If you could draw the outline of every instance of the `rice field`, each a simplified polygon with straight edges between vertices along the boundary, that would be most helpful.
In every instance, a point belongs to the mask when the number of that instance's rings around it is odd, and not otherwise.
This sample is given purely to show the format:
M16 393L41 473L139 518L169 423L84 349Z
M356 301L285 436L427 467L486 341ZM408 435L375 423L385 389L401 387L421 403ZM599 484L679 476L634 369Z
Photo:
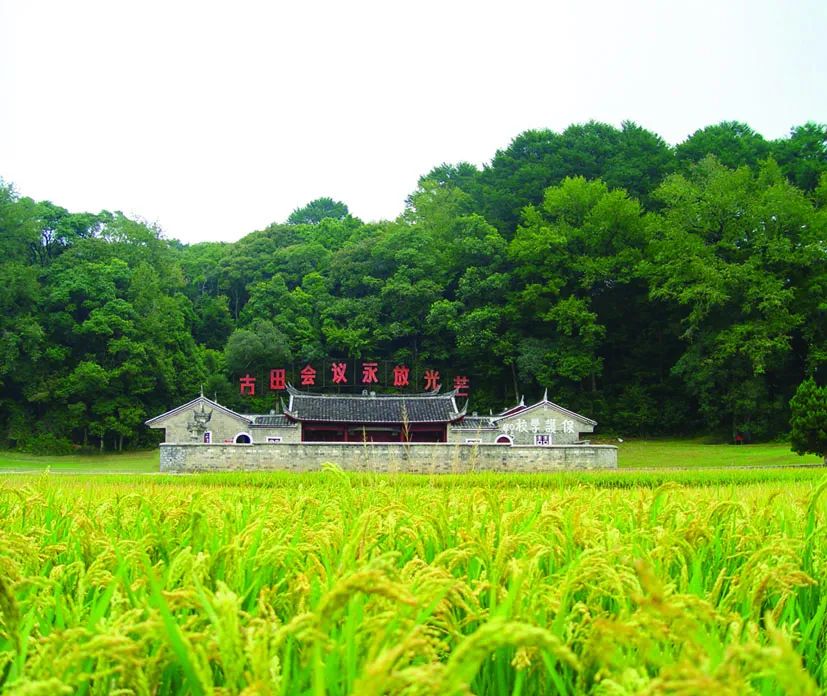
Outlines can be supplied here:
M827 688L827 518L827 480L822 469L538 475L391 476L347 475L331 466L321 473L300 475L90 476L40 474L0 478L0 692L4 694L677 694L818 694Z

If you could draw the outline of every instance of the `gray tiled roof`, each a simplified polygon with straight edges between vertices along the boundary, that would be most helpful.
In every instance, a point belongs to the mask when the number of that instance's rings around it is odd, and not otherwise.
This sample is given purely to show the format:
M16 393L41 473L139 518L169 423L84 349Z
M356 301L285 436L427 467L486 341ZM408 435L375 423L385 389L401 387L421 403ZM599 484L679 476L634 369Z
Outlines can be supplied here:
M253 416L254 419L253 426L272 427L288 427L292 425L291 421L285 416L281 414L275 415L265 415Z
M487 429L498 430L498 429L492 422L491 417L485 417L465 416L460 422L452 424L452 428L462 430L470 430L474 431Z
M353 423L421 423L428 422L443 423L455 421L464 414L457 411L454 400L455 392L418 394L412 395L355 395L315 394L306 393L290 388L291 399L287 414L298 421L348 422Z
M495 422L500 422L512 418L518 417L523 418L530 412L535 409L545 407L558 411L575 419L593 426L597 425L596 421L569 410L545 398L544 399L530 406L525 406L521 404L522 407L518 410L514 409L512 413L506 411L494 417Z

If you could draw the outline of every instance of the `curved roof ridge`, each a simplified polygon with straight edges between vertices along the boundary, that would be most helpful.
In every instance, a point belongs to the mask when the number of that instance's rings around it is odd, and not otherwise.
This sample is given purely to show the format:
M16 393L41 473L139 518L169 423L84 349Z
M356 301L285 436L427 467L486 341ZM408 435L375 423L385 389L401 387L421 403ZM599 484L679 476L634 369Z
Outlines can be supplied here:
M324 393L304 391L295 388L292 384L288 383L287 388L289 395L307 398L339 398L354 399L358 398L365 399L375 399L379 398L386 399L392 398L403 399L428 398L453 398L459 390L455 389L450 391L441 392L439 387L432 391L408 393L374 393L370 394L358 393Z

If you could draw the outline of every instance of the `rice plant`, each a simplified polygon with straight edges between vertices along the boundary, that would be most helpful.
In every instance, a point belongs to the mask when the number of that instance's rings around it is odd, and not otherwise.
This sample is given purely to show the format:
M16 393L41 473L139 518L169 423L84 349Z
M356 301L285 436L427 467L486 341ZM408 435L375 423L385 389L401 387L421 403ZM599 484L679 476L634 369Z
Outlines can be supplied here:
M331 466L321 474L172 477L10 477L0 484L0 684L3 694L581 694L817 694L827 688L827 591L827 483L815 472L761 477L749 471L721 481L701 473L682 482L606 476L469 476L425 477L346 475Z

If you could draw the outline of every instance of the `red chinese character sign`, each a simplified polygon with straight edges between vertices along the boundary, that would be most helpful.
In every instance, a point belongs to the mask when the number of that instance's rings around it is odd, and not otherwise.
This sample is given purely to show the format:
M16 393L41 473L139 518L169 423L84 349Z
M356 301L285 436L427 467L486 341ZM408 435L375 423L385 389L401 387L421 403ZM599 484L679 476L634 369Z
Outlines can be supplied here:
M334 384L346 384L347 382L346 372L347 368L347 363L343 362L333 362L331 364L332 380Z
M405 387L409 386L409 368L404 365L396 365L393 370L393 387Z
M447 373L434 367L417 368L404 364L387 361L361 360L334 359L289 366L275 366L269 369L237 376L241 396L261 396L263 391L284 392L290 384L306 390L334 388L338 391L354 391L365 388L382 387L400 391L434 391L441 388L443 381L457 391L457 397L468 398L470 389L470 379L467 375L459 374L448 368Z
M270 371L270 390L286 390L286 369L274 369Z
M377 375L378 366L378 362L366 362L362 364L362 384L376 384L380 382Z
M470 379L466 376L462 375L458 375L454 377L453 384L455 390L457 391L456 396L466 398L469 396Z
M431 369L426 369L424 375L424 389L427 391L432 391L438 389L440 386L440 375L439 371Z
M312 366L308 364L300 372L300 384L303 386L315 386L316 380L316 370Z
M256 379L248 374L247 373L244 377L240 378L240 393L243 395L248 394L246 395L255 396L255 387Z

